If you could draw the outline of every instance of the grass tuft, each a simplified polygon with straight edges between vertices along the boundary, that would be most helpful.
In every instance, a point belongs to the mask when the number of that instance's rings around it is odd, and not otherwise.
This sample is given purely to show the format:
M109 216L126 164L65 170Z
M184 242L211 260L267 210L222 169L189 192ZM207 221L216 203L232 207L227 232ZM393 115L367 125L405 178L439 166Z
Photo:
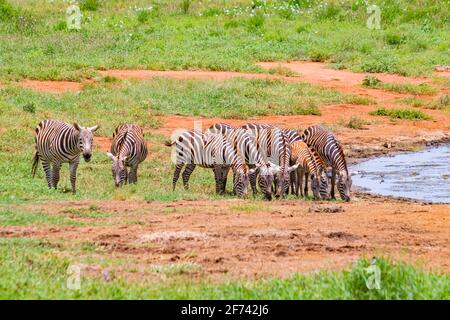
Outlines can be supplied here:
M432 118L428 115L427 115L420 111L411 109L391 109L381 108L369 113L370 115L383 116L387 116L393 119L419 120L429 120Z

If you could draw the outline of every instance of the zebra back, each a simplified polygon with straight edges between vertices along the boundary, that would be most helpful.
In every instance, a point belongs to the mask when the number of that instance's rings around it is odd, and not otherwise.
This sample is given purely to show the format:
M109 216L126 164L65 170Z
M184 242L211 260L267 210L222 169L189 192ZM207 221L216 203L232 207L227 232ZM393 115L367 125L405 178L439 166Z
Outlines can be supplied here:
M326 166L330 166L334 168L339 171L343 171L344 170L348 173L347 165L344 153L342 148L339 142L331 132L323 127L318 125L312 126L305 129L301 136L302 140L311 148L312 148L317 152L324 162Z
M123 124L116 127L116 128L113 134L113 141L111 147L111 153L116 156L123 157L127 157L126 165L130 166L134 166L140 163L145 160L148 154L148 150L143 131L139 126L132 124Z
M56 120L47 119L40 122L36 128L35 131L36 154L41 158L53 163L58 162L60 163L65 162L69 162L78 157L82 150L80 149L79 142L79 131L76 130L73 125Z

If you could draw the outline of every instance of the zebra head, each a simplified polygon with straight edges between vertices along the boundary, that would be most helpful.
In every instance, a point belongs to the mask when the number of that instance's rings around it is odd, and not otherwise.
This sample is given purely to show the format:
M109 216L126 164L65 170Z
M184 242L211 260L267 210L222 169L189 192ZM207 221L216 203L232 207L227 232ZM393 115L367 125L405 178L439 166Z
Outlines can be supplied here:
M93 138L93 132L95 132L99 127L98 125L91 127L84 127L80 126L76 123L74 123L74 127L78 132L79 133L78 138L78 146L82 153L83 157L86 162L89 162L91 158L92 154Z
M245 165L241 165L234 169L234 174L233 189L236 193L238 197L247 197L248 193L247 189L249 184L249 171L247 166Z
M107 155L112 161L112 174L115 184L116 188L121 186L125 183L127 182L127 175L126 162L127 158L126 156L122 157L118 155L114 156L112 153L108 152Z
M352 181L350 176L347 171L348 170L342 170L338 172L338 180L337 185L341 198L345 201L350 201L350 191L352 183Z
M258 184L266 200L271 201L272 199L272 186L275 172L274 168L269 165L271 164L262 164L264 165L260 165L255 168L250 170L250 173L259 172L258 179Z
M285 196L288 192L289 187L290 183L290 172L297 169L299 165L300 164L296 164L292 166L287 167L284 168L275 164L271 163L272 164L270 165L274 167L276 174L275 172L274 178L276 185L277 186L275 196L278 198Z

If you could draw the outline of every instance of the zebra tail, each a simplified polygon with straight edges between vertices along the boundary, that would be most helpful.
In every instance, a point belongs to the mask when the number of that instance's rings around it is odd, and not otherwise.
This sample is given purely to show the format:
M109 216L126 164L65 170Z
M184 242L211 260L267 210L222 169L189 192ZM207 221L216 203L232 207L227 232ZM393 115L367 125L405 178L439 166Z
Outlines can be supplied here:
M33 179L36 173L36 171L38 167L39 161L39 157L37 152L36 151L33 158L33 162L31 172L33 177Z
M170 147L174 144L175 144L175 141L171 142L169 141L165 141L164 144L165 146Z

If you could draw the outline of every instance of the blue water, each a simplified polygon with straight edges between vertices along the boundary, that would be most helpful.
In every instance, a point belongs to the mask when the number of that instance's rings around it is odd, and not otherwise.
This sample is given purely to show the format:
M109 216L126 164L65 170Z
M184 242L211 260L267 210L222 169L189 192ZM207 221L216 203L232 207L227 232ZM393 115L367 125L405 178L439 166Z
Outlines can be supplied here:
M423 151L402 153L392 156L387 156L371 159L360 163L351 167L353 185L371 193L389 196L402 197L441 203L450 203L450 145L442 145L442 146L430 148Z

